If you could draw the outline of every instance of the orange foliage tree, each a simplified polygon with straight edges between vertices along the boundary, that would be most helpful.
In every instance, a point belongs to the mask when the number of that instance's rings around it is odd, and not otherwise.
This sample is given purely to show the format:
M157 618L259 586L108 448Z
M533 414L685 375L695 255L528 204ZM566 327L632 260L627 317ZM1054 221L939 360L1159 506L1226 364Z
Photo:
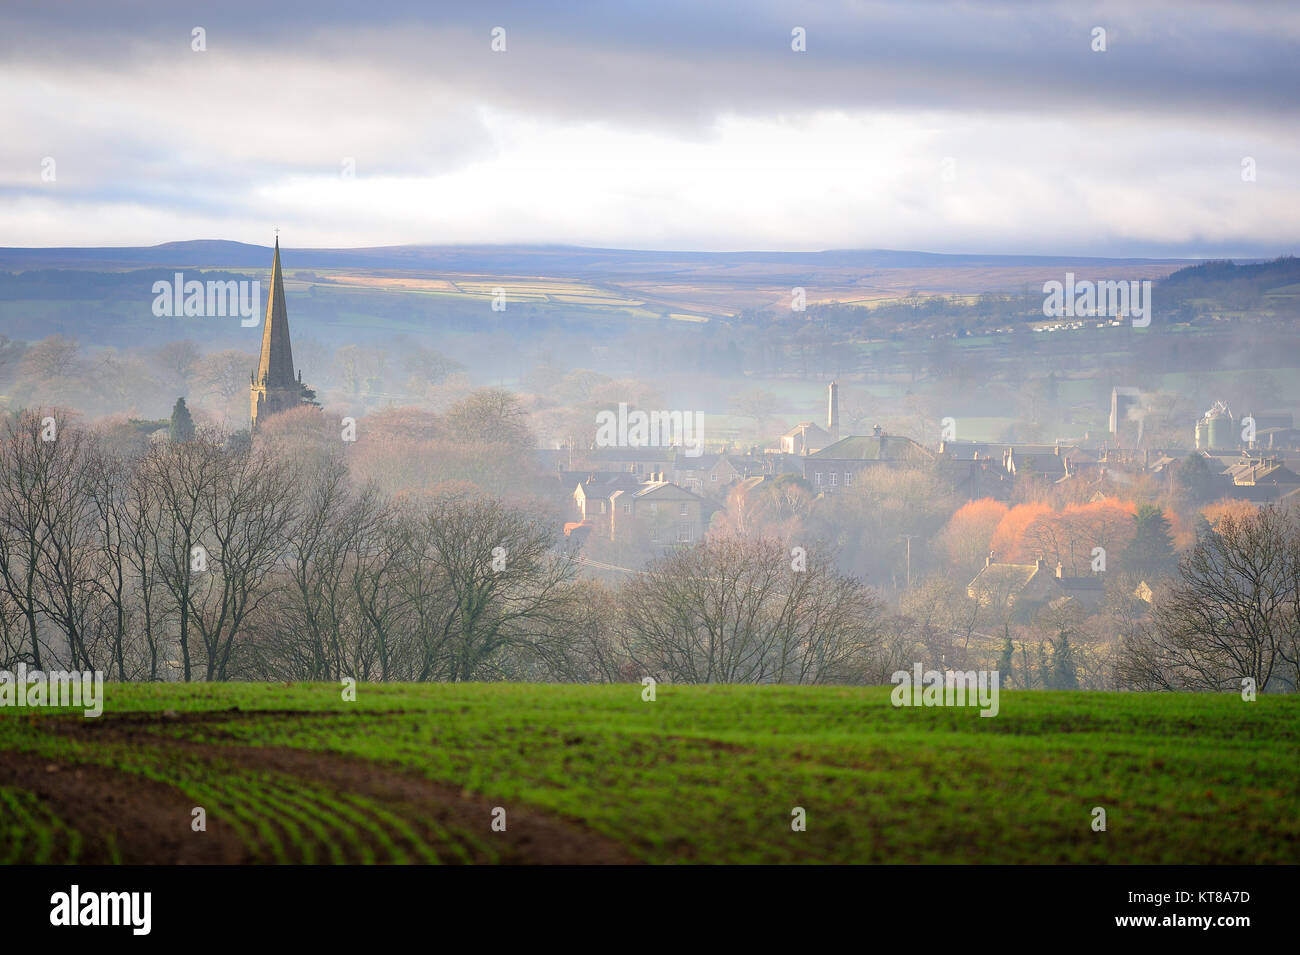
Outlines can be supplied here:
M1205 517L1212 527L1217 525L1224 517L1230 517L1239 522L1253 520L1258 510L1255 505L1247 501L1225 498L1202 508L1200 513Z
M1053 514L1051 506L1041 501L1016 505L1009 509L999 523L992 536L990 549L994 551L999 562L1025 562L1033 560L1036 555L1032 546L1026 543L1025 536L1029 528L1037 521Z
M990 549L995 531L1010 509L1005 503L989 498L984 498L965 503L954 513L941 533L937 542L940 553L944 554L952 567L973 573L983 564L985 557Z
M1081 504L1070 504L1058 511L1042 501L1017 505L1005 514L993 534L991 546L1000 561L1026 563L1042 557L1051 568L1060 562L1064 571L1073 576L1090 574L1095 548L1104 548L1108 570L1114 560L1118 560L1133 537L1136 503L1112 497Z

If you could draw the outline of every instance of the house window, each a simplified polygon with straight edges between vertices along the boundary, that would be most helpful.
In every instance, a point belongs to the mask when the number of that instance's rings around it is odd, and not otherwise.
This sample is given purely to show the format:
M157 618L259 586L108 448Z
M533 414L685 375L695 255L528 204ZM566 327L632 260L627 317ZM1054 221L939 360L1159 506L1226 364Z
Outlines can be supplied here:
M689 511L688 510L689 505L686 502L680 503L679 514L682 518L688 516Z
M838 485L838 472L829 472L829 486L834 487Z
M690 542L691 538L691 526L689 522L679 522L677 537L678 542Z
M844 479L844 483L846 487L852 486L853 482L853 476L852 472L845 472Z
M716 472L711 472L710 476L710 480L713 482L717 482L717 476Z
M817 486L821 486L823 482L823 476L822 472L816 472L815 477L815 483Z
M657 502L650 502L650 514L657 514Z
M600 513L603 514L606 512L606 502L602 501L600 503Z
M623 505L623 513L630 515L632 512L632 506L630 502L625 502Z

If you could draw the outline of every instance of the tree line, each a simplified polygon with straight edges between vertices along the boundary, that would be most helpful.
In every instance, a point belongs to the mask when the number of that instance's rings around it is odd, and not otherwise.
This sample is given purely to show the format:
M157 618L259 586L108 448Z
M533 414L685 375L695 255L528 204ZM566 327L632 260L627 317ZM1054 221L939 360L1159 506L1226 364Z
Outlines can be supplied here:
M395 496L353 478L343 441L331 449L283 446L209 428L176 428L172 439L124 450L61 413L29 411L8 416L0 433L0 668L96 669L119 681L332 680L348 677L371 681L546 680L599 681L654 678L670 682L860 682L880 677L880 604L863 583L837 573L828 558L812 556L796 571L784 546L764 538L715 539L666 555L616 588L579 577L580 563L548 515L492 497L464 481Z
M473 680L620 681L879 684L917 659L962 666L981 621L976 601L963 623L937 612L947 599L922 583L893 615L860 575L841 571L828 545L792 546L791 537L741 521L724 522L700 543L668 551L608 584L581 575L582 561L547 510L495 496L463 479L397 492L357 477L345 442L223 432L177 418L172 438L124 448L105 431L82 426L60 412L23 411L0 422L0 668L94 669L120 681L304 680L435 681ZM1260 690L1294 690L1300 683L1300 521L1291 509L1228 512L1202 528L1172 577L1156 586L1149 609L1129 595L1109 618L1120 628L1109 676L1093 674L1088 684L1121 688L1234 690L1248 679ZM1052 656L1011 655L1010 625L998 627L1008 679L1028 687L1081 686L1076 641L1079 611L1068 604L1051 607Z

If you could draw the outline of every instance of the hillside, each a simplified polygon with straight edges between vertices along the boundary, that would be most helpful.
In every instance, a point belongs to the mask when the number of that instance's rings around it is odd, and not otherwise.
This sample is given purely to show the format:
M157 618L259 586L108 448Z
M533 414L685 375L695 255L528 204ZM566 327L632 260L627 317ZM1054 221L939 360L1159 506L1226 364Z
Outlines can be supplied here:
M973 268L1041 267L1046 268L1178 265L1188 260L1173 259L961 254L947 254L899 250L832 250L805 252L750 251L714 252L609 249L543 245L463 246L418 245L344 249L301 249L284 245L285 258L299 268L358 268L411 271L442 271L540 275L544 274L669 275L711 270L813 273L822 269ZM46 268L83 269L169 267L265 268L271 259L272 248L223 240L195 240L164 243L149 247L54 248L0 248L0 272Z

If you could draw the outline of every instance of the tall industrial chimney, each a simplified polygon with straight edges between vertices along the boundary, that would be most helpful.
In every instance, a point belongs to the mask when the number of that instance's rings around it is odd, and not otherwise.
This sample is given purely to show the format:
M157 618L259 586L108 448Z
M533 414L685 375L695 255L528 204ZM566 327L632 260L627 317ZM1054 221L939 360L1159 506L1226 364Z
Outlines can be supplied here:
M838 384L833 380L829 385L828 394L828 430L832 443L840 440L839 423Z

